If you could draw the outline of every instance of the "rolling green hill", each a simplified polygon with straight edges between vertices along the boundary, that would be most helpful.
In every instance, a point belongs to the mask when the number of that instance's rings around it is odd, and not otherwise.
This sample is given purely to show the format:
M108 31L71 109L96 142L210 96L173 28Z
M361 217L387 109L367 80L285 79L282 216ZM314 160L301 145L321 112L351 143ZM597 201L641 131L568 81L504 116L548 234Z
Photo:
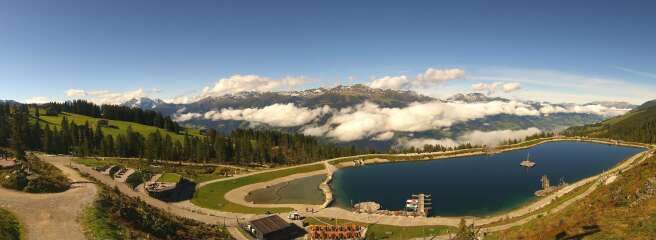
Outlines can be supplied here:
M649 101L637 108L621 116L615 117L599 123L577 127L572 127L563 132L566 135L574 135L596 137L619 139L627 141L630 141L646 143L656 143L656 101Z
M109 134L115 137L122 133L126 132L129 126L131 126L132 130L141 134L144 136L148 136L148 134L160 131L160 133L170 135L174 141L178 140L182 142L184 139L184 135L156 127L132 122L113 120L108 120L108 127L103 127L102 129L104 134ZM46 110L40 109L40 119L43 123L48 124L52 127L61 127L62 118L64 117L78 125L83 125L88 122L93 129L101 119L72 113L61 113L55 116L44 116ZM201 136L201 135L198 129L185 129L188 134L195 136Z

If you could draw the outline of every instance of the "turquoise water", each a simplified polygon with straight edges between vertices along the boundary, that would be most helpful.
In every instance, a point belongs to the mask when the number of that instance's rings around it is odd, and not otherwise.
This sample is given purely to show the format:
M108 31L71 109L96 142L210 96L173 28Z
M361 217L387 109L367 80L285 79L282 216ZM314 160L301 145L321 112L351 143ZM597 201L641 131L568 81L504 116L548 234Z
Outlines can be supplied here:
M250 192L246 197L246 201L253 202L257 204L286 204L290 203L297 204L313 204L318 205L324 203L325 197L323 193L319 187L322 182L326 179L326 175L315 175L277 184L264 189L260 189Z
M384 209L400 210L407 198L416 193L428 193L433 195L433 209L430 216L483 216L515 208L535 198L533 193L541 188L540 177L546 174L553 186L562 180L570 183L606 171L623 160L644 150L643 149L610 145L571 141L544 143L528 149L506 152L490 156L486 155L435 160L406 162L370 165L361 167L340 169L335 173L332 185L337 206L348 208L355 203L366 201L374 201L380 203ZM518 165L526 157L529 151L532 160L538 164L529 170Z

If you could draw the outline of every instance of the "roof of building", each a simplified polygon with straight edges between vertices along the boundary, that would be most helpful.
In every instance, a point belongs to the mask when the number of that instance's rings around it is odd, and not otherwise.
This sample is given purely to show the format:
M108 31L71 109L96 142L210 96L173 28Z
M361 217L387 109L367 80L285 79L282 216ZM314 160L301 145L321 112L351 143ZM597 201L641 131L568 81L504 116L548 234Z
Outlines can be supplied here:
M266 217L250 221L250 223L256 230L264 235L266 235L273 232L284 229L290 226L290 224L288 223L283 219L277 215L272 215Z

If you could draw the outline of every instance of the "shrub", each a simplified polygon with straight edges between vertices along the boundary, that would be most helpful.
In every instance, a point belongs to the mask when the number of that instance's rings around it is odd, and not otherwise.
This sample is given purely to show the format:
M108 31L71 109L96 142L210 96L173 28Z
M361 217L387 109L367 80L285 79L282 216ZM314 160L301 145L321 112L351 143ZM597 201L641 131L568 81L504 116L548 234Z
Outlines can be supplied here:
M15 190L22 191L28 183L28 181L26 177L22 175L18 175L13 173L8 173L5 175L1 175L2 179L0 179L0 185L1 185L6 188Z
M140 184L148 180L152 177L152 173L148 170L139 170L127 177L126 182L130 187L134 188Z
M61 192L65 191L69 189L70 185L68 181L65 177L54 177L40 176L28 181L27 186L22 191L33 193L46 193Z

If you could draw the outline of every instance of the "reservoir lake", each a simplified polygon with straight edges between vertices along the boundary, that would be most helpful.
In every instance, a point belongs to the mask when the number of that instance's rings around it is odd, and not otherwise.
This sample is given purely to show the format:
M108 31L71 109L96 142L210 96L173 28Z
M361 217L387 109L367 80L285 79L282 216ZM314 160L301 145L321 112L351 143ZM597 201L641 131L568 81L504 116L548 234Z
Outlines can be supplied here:
M620 162L644 150L639 148L574 141L546 142L527 149L510 151L496 154L452 158L436 160L426 160L377 164L341 169L335 172L331 186L335 195L335 205L347 209L357 202L374 201L380 203L383 209L392 210L401 210L405 202L412 194L423 193L432 194L433 208L428 216L485 216L517 208L536 198L533 193L541 188L540 176L547 175L552 185L558 185L561 180L570 183L598 174L613 167ZM530 160L538 164L534 167L529 169L519 166L520 162L526 159L530 152Z

